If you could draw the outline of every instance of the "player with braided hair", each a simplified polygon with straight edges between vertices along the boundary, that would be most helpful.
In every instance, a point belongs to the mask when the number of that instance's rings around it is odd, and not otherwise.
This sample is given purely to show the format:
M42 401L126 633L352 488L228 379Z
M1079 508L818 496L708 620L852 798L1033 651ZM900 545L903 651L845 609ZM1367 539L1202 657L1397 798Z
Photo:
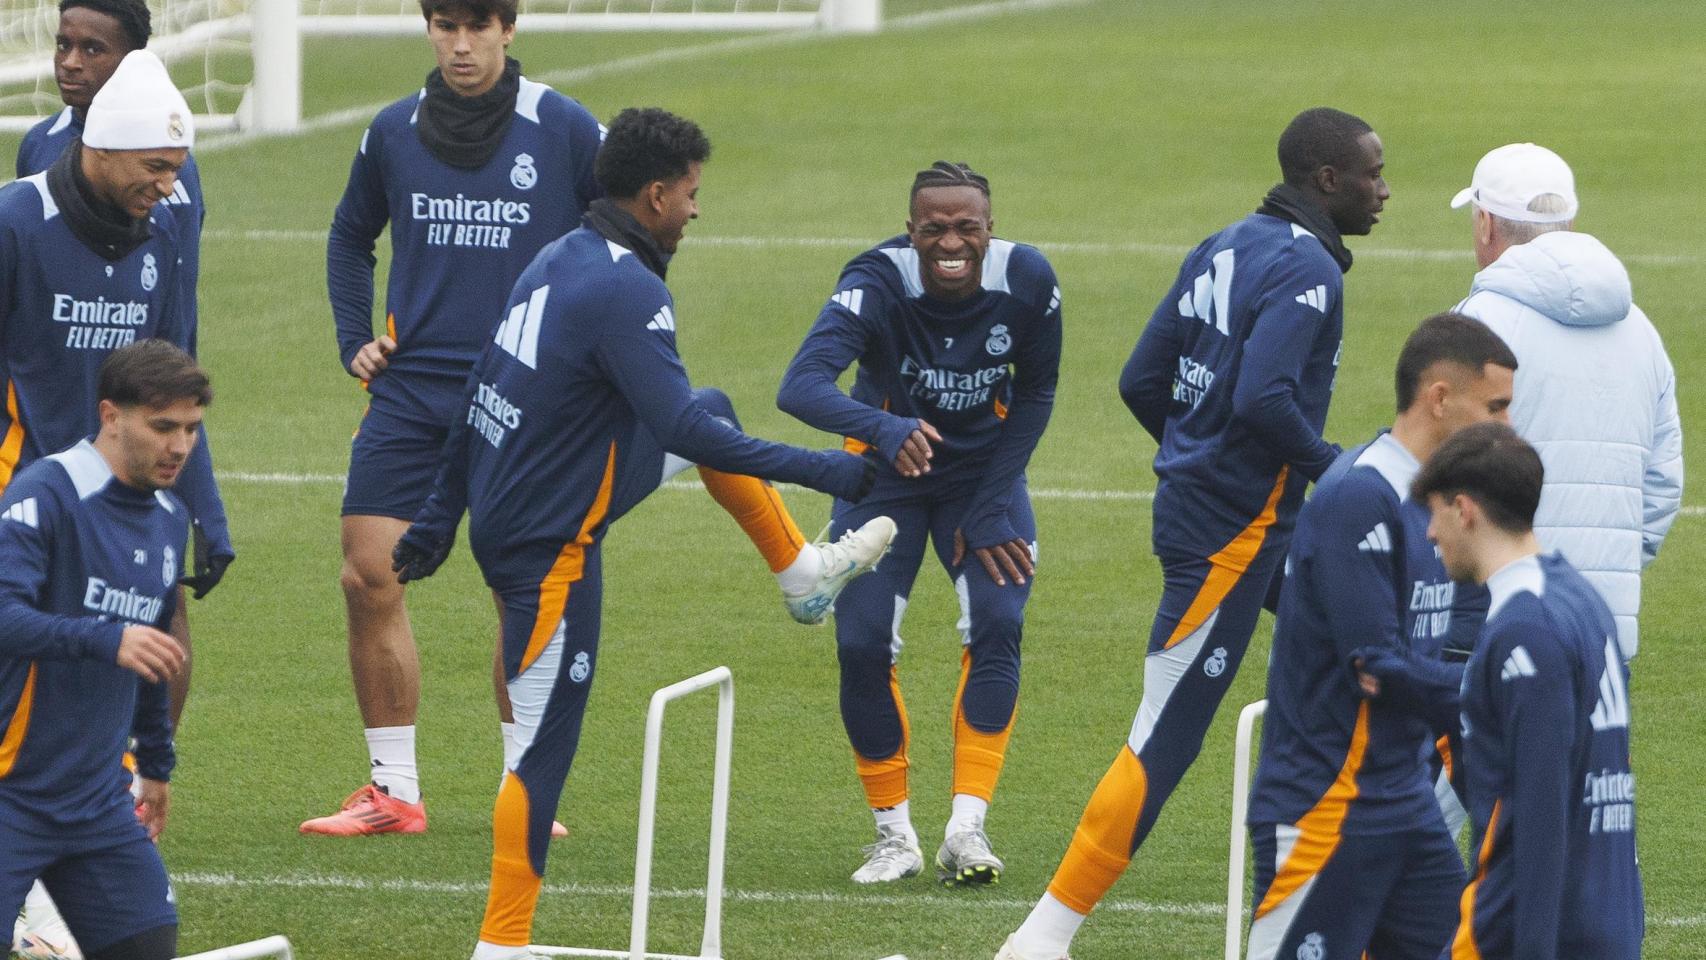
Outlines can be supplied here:
M1018 692L1023 612L1033 581L1036 533L1023 473L1051 415L1061 344L1061 300L1053 269L1037 249L993 236L989 181L963 163L938 162L913 179L907 232L852 259L793 360L779 389L778 405L810 425L845 436L849 450L875 450L883 466L873 492L858 504L836 501L831 532L853 530L877 515L893 517L900 531L885 565L849 585L836 605L841 711L879 836L852 879L860 883L890 882L922 871L923 859L909 813L908 725L896 671L900 623L929 538L959 597L963 671L954 709L953 809L937 859L939 878L946 884L994 883L1003 868L982 827L1004 759ZM839 374L856 362L859 370L849 397L836 386Z

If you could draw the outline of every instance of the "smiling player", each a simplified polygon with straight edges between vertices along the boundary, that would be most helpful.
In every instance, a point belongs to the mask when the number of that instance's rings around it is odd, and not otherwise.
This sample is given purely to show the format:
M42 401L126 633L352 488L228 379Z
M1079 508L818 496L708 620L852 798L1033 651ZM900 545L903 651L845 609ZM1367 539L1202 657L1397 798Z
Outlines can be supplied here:
M928 536L959 597L963 672L954 712L953 811L935 862L942 882L993 883L1002 869L982 826L1003 762L1018 694L1023 613L1034 571L1036 533L1023 473L1051 415L1061 346L1061 297L1051 265L1032 247L994 237L988 180L963 164L938 162L914 179L907 234L884 242L851 261L784 376L778 406L815 427L846 436L849 449L874 449L884 466L873 492L857 505L837 500L831 524L839 534L882 514L894 518L900 531L886 564L849 585L838 603L836 628L841 674L841 710L878 835L853 878L858 883L890 882L920 872L924 862L908 809L908 724L896 673L901 622ZM837 377L856 361L859 369L850 397L836 388Z

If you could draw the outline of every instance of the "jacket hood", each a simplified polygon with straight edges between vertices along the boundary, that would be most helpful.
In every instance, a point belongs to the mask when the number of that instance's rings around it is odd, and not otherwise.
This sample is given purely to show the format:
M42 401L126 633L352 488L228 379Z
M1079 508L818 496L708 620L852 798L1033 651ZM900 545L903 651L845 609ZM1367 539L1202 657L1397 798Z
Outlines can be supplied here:
M1632 290L1627 271L1614 254L1597 239L1584 233L1561 231L1539 235L1534 240L1508 248L1496 261L1475 275L1470 294L1486 291L1508 297L1561 324L1582 327L1603 326L1617 322L1629 314L1632 304Z

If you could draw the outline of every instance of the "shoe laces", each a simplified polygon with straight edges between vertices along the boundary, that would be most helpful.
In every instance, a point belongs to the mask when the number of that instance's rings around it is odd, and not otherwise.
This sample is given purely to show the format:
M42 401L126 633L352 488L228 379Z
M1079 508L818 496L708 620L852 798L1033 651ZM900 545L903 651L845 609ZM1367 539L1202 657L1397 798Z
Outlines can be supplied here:
M986 833L980 828L973 828L956 833L951 845L956 848L956 855L974 854L980 856L993 856L992 848Z
M876 862L880 860L894 860L909 852L910 844L905 834L883 834L874 842L863 847L862 852L867 856L867 862Z
M359 788L346 799L340 809L342 811L348 811L364 806L373 807L378 805L378 795L382 792L376 785L369 783Z

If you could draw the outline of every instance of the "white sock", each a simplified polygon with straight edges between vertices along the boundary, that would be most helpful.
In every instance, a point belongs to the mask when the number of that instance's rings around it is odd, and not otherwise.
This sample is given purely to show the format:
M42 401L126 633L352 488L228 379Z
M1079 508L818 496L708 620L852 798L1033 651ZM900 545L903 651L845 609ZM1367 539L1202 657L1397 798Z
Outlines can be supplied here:
M364 731L370 753L372 782L385 789L393 797L407 803L417 803L421 799L415 752L415 725L402 726L368 728Z
M500 783L507 772L516 768L521 756L522 751L517 744L515 734L517 725L513 722L499 722L503 741L504 770L500 776Z
M477 943L471 960L524 960L530 955L527 947L505 946L495 945L482 940Z
M990 802L968 794L954 794L952 801L952 813L945 829L945 837L967 830L981 830Z
M1051 894L1045 893L1028 917L1012 936L1012 943L1021 958L1028 960L1055 960L1066 955L1072 940L1086 918L1065 905Z
M894 807L878 809L873 808L873 813L879 835L905 835L917 843L917 835L910 818L909 801L903 801Z
M809 543L804 545L795 559L789 566L775 574L778 583L784 594L791 596L800 596L811 590L816 584L823 571L824 562L821 550L814 544Z

